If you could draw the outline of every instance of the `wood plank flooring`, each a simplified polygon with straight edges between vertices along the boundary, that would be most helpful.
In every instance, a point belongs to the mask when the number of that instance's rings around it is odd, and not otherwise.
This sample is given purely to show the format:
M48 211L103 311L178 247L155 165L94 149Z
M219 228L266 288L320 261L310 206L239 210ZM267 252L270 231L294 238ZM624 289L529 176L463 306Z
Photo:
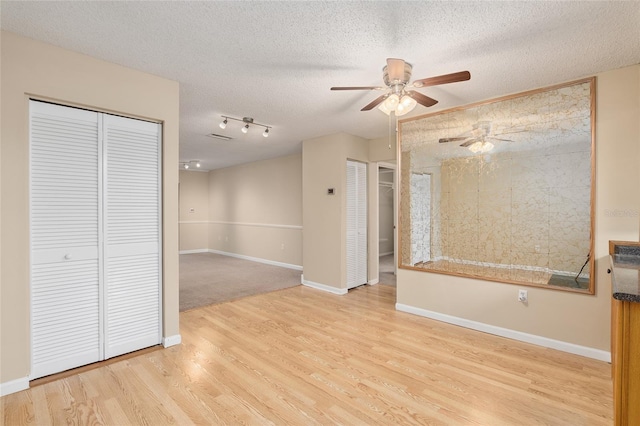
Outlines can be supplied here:
M301 286L181 313L182 345L137 356L3 397L0 408L4 425L93 424L123 425L256 424L316 425L321 424L370 425L380 424L479 425L612 425L612 385L609 364L494 336L395 311L395 288L388 286L359 287L340 297Z

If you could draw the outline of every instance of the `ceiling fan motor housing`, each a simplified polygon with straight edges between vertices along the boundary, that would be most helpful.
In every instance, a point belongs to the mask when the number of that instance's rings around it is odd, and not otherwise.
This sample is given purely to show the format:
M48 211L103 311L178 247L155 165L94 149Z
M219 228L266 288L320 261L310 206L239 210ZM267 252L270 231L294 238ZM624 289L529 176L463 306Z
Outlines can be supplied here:
M391 87L400 85L403 87L408 83L411 77L412 73L412 65L406 62L402 61L404 65L402 68L397 66L390 69L388 65L383 68L383 80L386 86Z

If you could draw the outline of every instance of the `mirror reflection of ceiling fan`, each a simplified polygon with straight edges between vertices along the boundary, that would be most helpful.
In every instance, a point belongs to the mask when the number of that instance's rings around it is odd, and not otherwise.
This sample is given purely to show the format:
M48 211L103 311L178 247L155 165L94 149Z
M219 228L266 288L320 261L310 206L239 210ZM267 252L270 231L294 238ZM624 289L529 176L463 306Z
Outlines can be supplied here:
M469 70L417 80L409 84L412 72L412 65L401 59L387 58L387 64L383 69L383 81L386 86L365 86L331 87L331 90L387 90L387 92L377 98L361 109L361 111L368 111L377 106L382 111L388 115L393 111L397 117L409 112L418 104L428 107L435 105L438 101L414 90L406 90L410 88L420 88L469 80L470 76Z
M492 133L492 125L491 121L480 121L472 125L472 130L471 130L456 137L444 138L439 138L439 143L462 142L459 146L467 148L474 153L484 153L489 151L495 147L491 140L505 142L515 142L512 140L495 137L505 134L517 133L525 131L521 129L497 134Z

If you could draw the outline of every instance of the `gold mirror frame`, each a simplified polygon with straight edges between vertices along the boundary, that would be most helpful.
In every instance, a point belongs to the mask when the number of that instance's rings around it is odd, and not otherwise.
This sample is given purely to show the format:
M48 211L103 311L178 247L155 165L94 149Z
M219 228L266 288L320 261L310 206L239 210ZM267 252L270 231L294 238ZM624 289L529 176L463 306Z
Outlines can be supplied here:
M595 172L595 77L507 96L398 121L400 186L399 239L398 268L583 293L595 294L593 248Z

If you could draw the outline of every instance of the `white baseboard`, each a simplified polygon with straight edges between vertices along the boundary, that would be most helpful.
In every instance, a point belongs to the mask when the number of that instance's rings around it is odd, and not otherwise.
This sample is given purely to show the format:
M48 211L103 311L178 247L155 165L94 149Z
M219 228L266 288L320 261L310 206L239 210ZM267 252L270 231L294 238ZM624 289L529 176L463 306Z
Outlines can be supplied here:
M301 275L301 284L309 287L327 292L339 295L343 295L348 293L348 290L326 285L324 284L318 283L304 279L304 275Z
M513 330L478 322L462 318L397 303L396 310L413 314L444 322L487 333L516 340L562 351L606 362L611 362L611 353L606 351L579 345Z
M271 265L302 271L303 270L302 266L265 259L255 257L247 256L229 252L219 251L221 250L208 249L208 252L242 259L261 263Z
M178 345L181 343L181 335L176 335L164 337L162 339L162 345L166 348L173 346Z
M0 383L0 397L21 391L29 388L29 381L28 377L22 377L24 378L17 379L3 383Z
M395 251L391 251L389 252L379 253L379 257L380 257L393 254L394 252Z
M379 283L379 279L375 279L368 281L367 285L375 285Z
M187 254L204 253L208 253L209 251L209 249L194 249L192 250L183 250L179 251L179 254Z

